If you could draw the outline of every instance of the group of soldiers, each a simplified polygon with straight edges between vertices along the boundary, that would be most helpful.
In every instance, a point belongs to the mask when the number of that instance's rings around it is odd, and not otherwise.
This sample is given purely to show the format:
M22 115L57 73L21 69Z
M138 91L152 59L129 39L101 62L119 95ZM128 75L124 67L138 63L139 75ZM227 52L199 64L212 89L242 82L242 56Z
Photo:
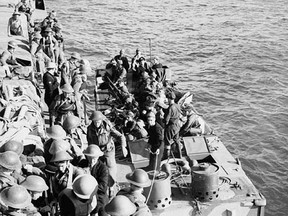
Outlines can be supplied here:
M191 104L182 105L177 103L180 97L172 84L167 81L164 67L157 56L151 62L147 61L138 48L130 64L123 49L107 65L103 88L109 88L112 94L117 101L114 111L121 111L124 117L119 126L109 118L108 112L92 111L88 122L83 100L86 96L87 80L87 74L91 69L88 60L81 58L79 53L72 53L70 59L65 59L64 50L64 41L61 31L61 25L56 18L56 11L51 11L46 19L37 26L33 26L34 31L30 31L31 43L31 54L34 60L35 69L43 82L45 91L44 99L49 111L50 126L42 137L43 151L36 148L24 146L22 142L10 141L1 146L0 167L0 194L1 212L5 215L94 215L104 216L109 215L152 215L146 204L147 200L143 193L143 188L150 186L151 182L146 171L160 170L160 162L177 153L182 158L180 136L208 134L213 132L195 111ZM147 137L150 152L149 165L142 169L136 169L132 172L127 174L126 178L130 186L117 192L117 166L115 154L117 144L121 145L123 160L130 157L127 142ZM1 65L6 65L11 73L14 64L19 64L13 56L17 45L11 40L8 44L7 54L1 55ZM135 87L132 95L127 86L127 73L132 73L132 81ZM9 27L9 33L14 35L13 24L17 18L19 11L15 11ZM25 7L26 0L20 0ZM8 77L13 75L7 73ZM30 16L27 16L29 22Z

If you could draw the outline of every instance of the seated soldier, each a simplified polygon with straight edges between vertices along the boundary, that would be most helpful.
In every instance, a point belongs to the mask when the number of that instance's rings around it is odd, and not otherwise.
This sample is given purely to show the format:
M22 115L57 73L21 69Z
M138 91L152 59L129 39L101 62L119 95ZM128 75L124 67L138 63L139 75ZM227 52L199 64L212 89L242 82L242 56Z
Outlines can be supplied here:
M27 21L30 22L32 13L32 7L30 3L30 1L26 0L21 0L15 7L15 11L25 13L26 17L27 17Z
M129 63L127 57L126 58L125 53L123 49L121 49L118 56L117 54L114 58L116 61L121 60L122 60L123 64L123 66L128 73L129 67Z
M193 106L189 104L182 108L184 117L187 117L187 120L181 128L179 134L181 136L190 136L203 135L212 134L213 132L213 131L206 123L203 118L195 113L193 109Z
M21 66L17 61L15 56L14 55L15 51L17 47L17 43L14 41L9 41L8 43L8 47L1 55L0 62L0 66L2 66L5 71L6 76L8 77L12 77L11 70L17 67L21 67Z
M58 95L53 101L48 109L52 111L52 116L55 117L55 124L62 124L65 118L70 115L74 115L84 119L84 115L82 106L80 101L76 99L75 95L72 93L74 93L74 89L72 88L70 84L65 84L61 87L62 93L63 94ZM54 122L54 119L51 121Z
M129 138L129 140L139 139L147 137L147 132L144 127L146 127L145 126L144 122L140 119L136 120L135 115L132 111L128 111L126 117L126 119L124 125L123 131Z
M42 24L42 28L45 29L48 27L53 28L56 23L58 23L58 21L56 17L57 14L56 11L52 10L44 20L43 20Z
M9 37L12 35L23 36L23 32L21 22L22 21L18 18L20 17L20 13L18 12L14 12L12 16L9 20L8 22L7 33Z

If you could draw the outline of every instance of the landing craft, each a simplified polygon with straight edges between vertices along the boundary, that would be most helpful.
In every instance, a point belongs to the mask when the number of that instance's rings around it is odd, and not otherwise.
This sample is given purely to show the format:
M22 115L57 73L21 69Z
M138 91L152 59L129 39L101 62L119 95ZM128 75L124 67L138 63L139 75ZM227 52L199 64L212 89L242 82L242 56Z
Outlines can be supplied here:
M151 186L145 189L145 195L147 199L147 204L154 215L186 215L221 216L225 215L236 216L263 216L266 203L266 199L255 187L243 170L239 159L235 159L216 135L214 133L207 135L183 137L183 158L172 157L162 162L162 171L158 173L148 172L152 182ZM18 70L14 79L1 78L1 96L0 147L9 140L15 140L23 142L25 146L32 144L43 151L42 138L45 126L42 116L41 96L37 89L34 77L33 62L29 50L29 44L28 25L25 15L21 13L21 21L23 25L23 36L16 36L8 37L6 32L8 20L13 12L13 7L8 7L19 2L18 1L8 0L2 0L0 6L0 26L2 30L0 34L0 47L2 53L7 47L7 43L13 39L18 45L15 55L22 66ZM149 153L146 149L147 139L129 140L131 161L118 162L117 181L121 187L127 184L126 175L136 168L141 168L147 166ZM108 90L102 90L98 87L102 81L103 71L99 70L96 74L95 93L95 99L96 109L104 111L107 115L115 114L121 117L121 99L113 83L108 83ZM35 10L31 19L38 22L46 18L45 1L31 1ZM192 103L192 96L189 92L185 94L179 92L181 99L177 100L180 105ZM131 77L131 73L127 73L129 90L133 93L136 86ZM114 100L113 110L111 100L106 100L107 96Z

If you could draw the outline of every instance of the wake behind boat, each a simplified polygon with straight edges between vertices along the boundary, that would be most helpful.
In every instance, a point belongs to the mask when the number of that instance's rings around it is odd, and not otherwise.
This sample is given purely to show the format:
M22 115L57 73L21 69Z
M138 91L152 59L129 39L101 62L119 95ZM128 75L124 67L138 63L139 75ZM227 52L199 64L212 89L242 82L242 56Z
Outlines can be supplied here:
M26 5L27 1L16 2L5 0L0 6L1 22L1 49L11 53L8 59L2 53L0 70L2 75L1 90L1 101L0 176L1 188L0 195L2 215L22 214L27 215L90 215L187 215L264 215L266 200L249 179L243 170L240 161L232 156L205 120L194 108L193 93L179 91L171 77L169 67L162 65L158 56L149 62L138 48L134 57L130 62L123 50L108 63L105 69L96 70L95 83L95 110L90 112L86 110L87 90L87 72L91 69L89 63L77 53L72 53L70 59L65 59L63 52L64 39L61 34L61 25L54 11L47 14L44 1L32 1L30 6ZM7 24L11 17L12 28L21 23L21 32L14 31L10 37L6 34Z

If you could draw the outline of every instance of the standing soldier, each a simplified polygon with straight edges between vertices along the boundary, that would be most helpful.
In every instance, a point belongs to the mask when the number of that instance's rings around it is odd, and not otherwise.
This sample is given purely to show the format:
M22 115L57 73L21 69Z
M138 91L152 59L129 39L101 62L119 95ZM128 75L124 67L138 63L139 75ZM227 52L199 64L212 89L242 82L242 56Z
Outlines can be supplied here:
M51 60L51 61L56 63L57 65L58 63L59 52L58 41L54 38L52 29L49 27L47 27L44 31L44 35L42 39L41 37L40 44L44 52Z
M21 66L17 61L15 56L14 55L15 51L17 47L17 43L14 41L9 41L7 50L4 51L0 56L0 66L5 70L5 74L4 78L6 76L11 78L12 77L11 73L12 69L16 67L20 67Z
M169 91L166 96L167 97L169 106L166 114L164 117L165 130L164 133L164 145L165 143L164 149L163 160L168 158L170 156L171 152L171 146L173 142L178 146L179 150L180 157L182 157L181 153L179 140L180 122L181 110L178 104L175 103L175 100L176 96L174 92L170 91Z
M73 115L69 115L71 116L67 116L63 123L63 128L66 132L68 137L72 138L74 140L81 150L84 150L87 146L87 140L86 136L87 132L87 128L85 126L81 125L81 119Z
M147 130L149 137L148 144L150 145L150 149L149 166L144 169L148 171L153 170L159 170L164 147L163 143L164 137L164 130L161 125L157 122L156 123L156 118L154 112L149 112L147 115L147 121L148 125Z
M103 153L97 145L92 144L90 145L89 145L87 149L85 149L83 153L87 157L89 165L90 172L92 176L96 179L98 183L97 200L97 205L96 209L92 212L93 215L98 213L99 216L107 216L107 215L104 210L104 207L108 202L107 190L108 186L108 179L109 175L107 166L101 161L97 159L100 159L98 158L104 155Z
M43 78L44 90L45 88L44 100L49 108L53 100L59 93L58 89L59 85L59 83L56 77L55 76L55 72L57 67L55 63L51 62L49 62L47 67L47 71L44 75ZM49 113L50 117L49 122L50 120L50 125L51 127L53 122L52 117L52 110L49 109Z
M61 216L85 216L89 215L96 206L97 204L96 194L97 190L97 186L98 184L95 178L88 174L84 174L79 176L73 181L72 188L67 188L63 190L59 196L59 200L60 212Z
M73 180L78 176L82 174L85 174L81 170L73 166L70 162L73 158L65 151L57 151L53 156L50 162L54 162L57 167L57 170L51 180L53 193L54 197L57 198L60 193L66 188L71 188Z
M84 117L83 109L81 105L81 102L76 99L74 94L74 90L70 84L65 84L61 87L62 93L63 94L58 95L51 104L49 108L52 112L52 116L53 118L52 123L54 123L54 117L55 119L55 124L62 124L65 118L70 115L76 115L80 117Z
M106 162L108 167L109 173L112 178L110 183L109 184L111 190L113 190L112 187L116 181L116 177L117 169L115 155L115 146L112 137L113 136L119 140L121 144L123 153L123 156L126 157L128 153L126 146L127 146L125 136L118 131L114 128L109 120L99 111L94 111L92 114L90 119L92 120L91 124L88 126L87 131L87 137L88 145L93 144L94 144L98 145L103 152L106 159Z

